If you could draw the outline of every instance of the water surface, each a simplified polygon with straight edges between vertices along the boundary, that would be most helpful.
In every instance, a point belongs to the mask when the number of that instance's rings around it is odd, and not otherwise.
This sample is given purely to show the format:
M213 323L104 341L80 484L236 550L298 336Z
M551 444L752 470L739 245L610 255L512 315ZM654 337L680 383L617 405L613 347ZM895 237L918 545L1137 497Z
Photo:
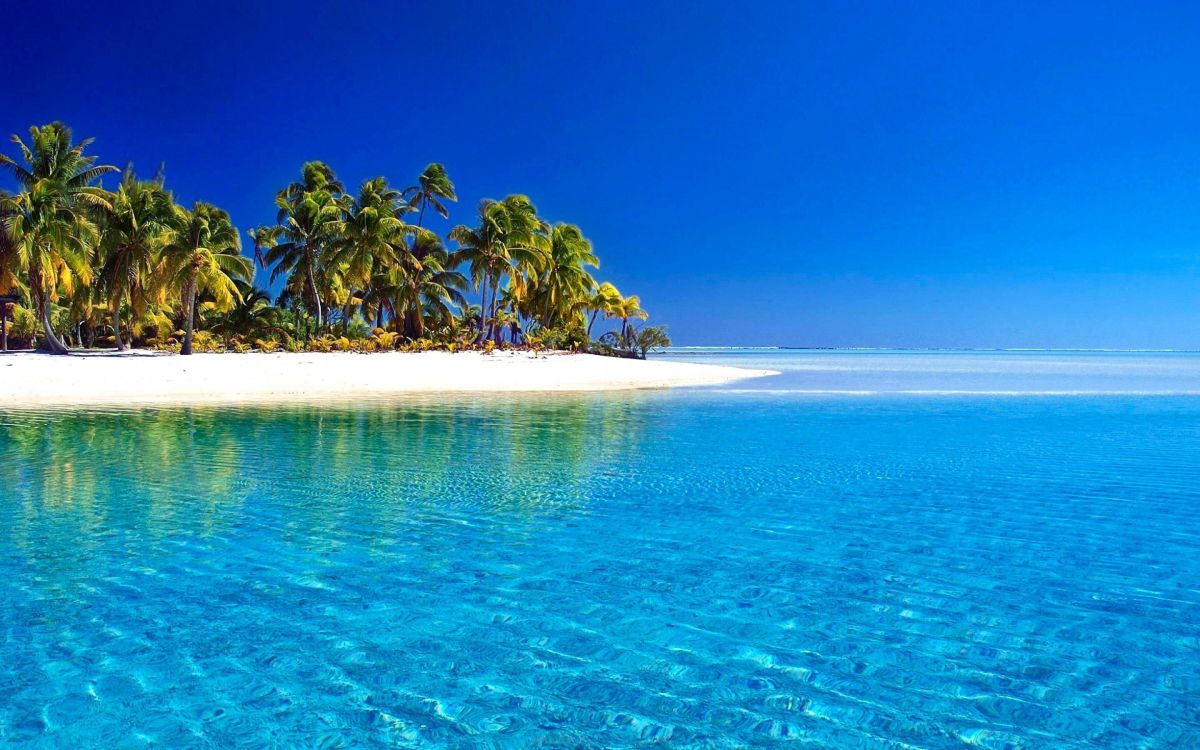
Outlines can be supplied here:
M426 398L353 404L0 413L0 744L33 747L226 747L491 747L774 746L790 739L812 747L891 748L1190 747L1200 745L1200 399L1170 394L1191 389L1171 355L1138 355L1154 381L1104 378L1102 395L1005 396L1019 387L988 387L987 393L913 396L875 388L807 389L813 355L738 353L747 362L774 357L784 376L713 389L608 395ZM859 365L862 382L931 376L896 373L897 360L830 354ZM1038 373L1038 391L1082 391ZM974 363L968 377L1013 382ZM1093 355L1120 371L1122 355Z
M740 382L734 389L772 390L778 393L809 394L1007 395L1200 395L1200 352L1068 351L1039 350L1017 351L913 350L817 350L765 348L694 348L675 348L651 355L655 358L776 370L782 377Z

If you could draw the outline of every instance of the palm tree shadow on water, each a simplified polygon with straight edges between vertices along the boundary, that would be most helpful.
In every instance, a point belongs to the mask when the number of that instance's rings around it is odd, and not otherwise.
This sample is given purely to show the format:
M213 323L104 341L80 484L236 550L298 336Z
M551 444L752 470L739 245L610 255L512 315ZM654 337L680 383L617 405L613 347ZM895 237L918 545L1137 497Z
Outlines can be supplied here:
M570 518L605 493L639 450L648 425L662 412L650 407L654 394L624 393L413 397L380 401L259 406L212 406L33 411L0 410L0 484L4 489L0 545L49 573L86 569L91 559L117 559L113 545L133 545L141 558L168 558L176 545L218 537L237 537L250 528L287 548L333 551L344 545L386 551L417 524L486 525L493 533L522 534L531 519Z

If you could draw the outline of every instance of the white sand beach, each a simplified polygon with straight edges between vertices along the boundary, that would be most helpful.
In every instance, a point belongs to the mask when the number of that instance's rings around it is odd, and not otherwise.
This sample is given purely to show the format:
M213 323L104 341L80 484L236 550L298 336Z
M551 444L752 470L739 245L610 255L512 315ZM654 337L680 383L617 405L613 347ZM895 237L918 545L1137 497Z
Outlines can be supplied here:
M407 393L470 392L597 391L711 385L776 374L772 371L675 362L632 360L584 354L512 352L412 353L238 353L179 355L140 351L117 354L92 352L61 356L24 352L0 354L0 405L69 405L139 403L243 402L301 400L311 398L364 398Z

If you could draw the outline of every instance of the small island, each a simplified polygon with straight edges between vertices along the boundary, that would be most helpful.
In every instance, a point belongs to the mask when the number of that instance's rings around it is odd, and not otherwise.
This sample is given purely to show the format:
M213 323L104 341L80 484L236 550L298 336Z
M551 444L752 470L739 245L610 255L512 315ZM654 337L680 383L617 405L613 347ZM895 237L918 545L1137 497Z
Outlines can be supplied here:
M0 296L4 317L3 348L58 354L127 353L118 359L83 356L78 363L50 365L41 357L8 358L3 371L7 402L83 403L136 399L206 399L451 390L585 390L711 384L765 373L678 363L621 364L671 344L664 327L648 325L640 299L592 276L601 262L578 225L544 219L525 194L483 200L471 222L453 226L445 238L424 226L430 212L448 220L457 190L441 163L430 163L408 187L394 188L385 177L373 177L350 193L327 163L312 161L275 195L276 223L249 229L253 257L243 252L242 235L227 212L208 202L179 205L160 172L144 180L132 169L98 164L87 138L76 143L68 126L56 121L12 138L20 155L0 154L0 165L14 175L20 190L0 196ZM171 354L227 354L184 367L166 362ZM333 353L412 355L350 361ZM254 284L257 271L263 272L275 294ZM105 175L120 175L114 190L103 186ZM570 360L548 354L589 355Z

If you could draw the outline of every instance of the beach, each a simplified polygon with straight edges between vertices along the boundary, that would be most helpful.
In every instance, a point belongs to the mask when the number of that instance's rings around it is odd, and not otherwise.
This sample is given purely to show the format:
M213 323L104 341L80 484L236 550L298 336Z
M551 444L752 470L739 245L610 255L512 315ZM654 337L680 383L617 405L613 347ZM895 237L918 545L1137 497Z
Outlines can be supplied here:
M198 354L186 357L163 353L141 352L89 352L60 357L30 352L0 353L0 403L11 405L74 405L122 403L262 402L312 398L367 398L406 393L467 392L606 391L712 385L775 374L771 371L679 362L649 361L557 352L535 353L525 351L388 353L242 353Z

